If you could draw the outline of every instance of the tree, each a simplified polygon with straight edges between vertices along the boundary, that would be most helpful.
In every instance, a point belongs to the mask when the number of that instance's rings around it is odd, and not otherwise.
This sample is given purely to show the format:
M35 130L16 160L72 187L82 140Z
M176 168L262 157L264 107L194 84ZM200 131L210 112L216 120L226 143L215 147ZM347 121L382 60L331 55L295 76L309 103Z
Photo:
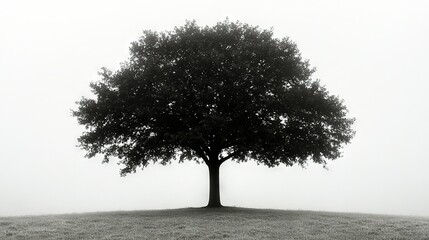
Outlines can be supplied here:
M175 159L181 162L188 160L204 163L208 166L210 182L209 207L220 207L219 180L219 167L227 160L242 162L250 160L272 167L282 164L289 166L296 164L303 165L310 160L316 163L326 164L326 160L339 158L342 145L349 143L354 134L351 126L355 120L347 117L347 110L342 100L330 94L318 81L311 78L314 69L310 67L308 60L303 60L297 46L289 38L274 39L272 30L265 30L246 24L226 20L211 27L200 27L193 21L188 21L185 25L168 32L145 31L139 40L131 44L129 60L122 64L120 70L113 72L105 68L100 72L101 80L90 85L96 99L82 98L73 114L87 129L78 140L82 148L87 151L87 157L93 157L97 154L105 155L103 163L116 156L123 166L121 176L133 172L138 168L147 166L150 162L166 164Z

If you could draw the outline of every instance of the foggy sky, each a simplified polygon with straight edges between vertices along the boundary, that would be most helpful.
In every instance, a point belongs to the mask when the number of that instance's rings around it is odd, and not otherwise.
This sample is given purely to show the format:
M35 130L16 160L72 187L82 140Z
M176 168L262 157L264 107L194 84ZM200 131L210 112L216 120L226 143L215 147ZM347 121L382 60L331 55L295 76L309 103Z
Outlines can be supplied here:
M120 62L128 59L130 42L137 40L145 29L164 31L184 24L186 20L195 19L199 25L213 25L227 17L264 28L273 28L275 37L290 37L317 71L314 75L333 94L343 99L350 112L348 117L355 117L356 137L343 150L343 157L327 163L328 171L319 165L309 164L305 170L299 166L270 168L250 162L243 164L228 162L221 166L221 198L224 205L241 207L396 214L429 216L429 161L427 152L429 131L428 87L429 65L429 3L425 1L344 1L338 0L316 1L148 1L38 1L0 0L0 216L121 210L161 209L205 206L208 199L208 171L206 166L192 163L150 166L126 177L119 177L119 167L114 161L108 164L101 164L102 158L86 159L76 140L84 130L71 115L70 110L76 108L75 102L83 96L91 96L89 82L100 80L97 74L101 67L118 70Z

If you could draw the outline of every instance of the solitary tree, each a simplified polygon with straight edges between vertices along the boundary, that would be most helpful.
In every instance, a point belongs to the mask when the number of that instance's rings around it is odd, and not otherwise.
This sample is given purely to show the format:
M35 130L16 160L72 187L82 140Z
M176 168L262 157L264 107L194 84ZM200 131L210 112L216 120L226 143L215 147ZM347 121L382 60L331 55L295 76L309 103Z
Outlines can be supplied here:
M316 163L326 164L326 160L338 158L342 146L350 141L354 134L351 126L354 120L346 116L347 110L341 99L330 94L318 81L311 78L313 71L307 60L303 60L295 44L287 38L275 39L271 30L265 30L246 24L226 20L211 27L200 27L193 20L169 32L145 31L142 37L130 46L131 57L116 72L103 68L100 81L90 84L96 99L82 98L73 114L86 129L79 140L81 147L87 151L87 157L93 157L97 154L104 155L104 162L115 156L123 165L121 176L133 172L138 168L147 166L150 162L166 164L175 159L203 162L208 166L210 186L208 207L220 207L219 180L219 167L227 160L242 162L253 160L271 167L283 164L290 166L297 164L302 165L311 160Z

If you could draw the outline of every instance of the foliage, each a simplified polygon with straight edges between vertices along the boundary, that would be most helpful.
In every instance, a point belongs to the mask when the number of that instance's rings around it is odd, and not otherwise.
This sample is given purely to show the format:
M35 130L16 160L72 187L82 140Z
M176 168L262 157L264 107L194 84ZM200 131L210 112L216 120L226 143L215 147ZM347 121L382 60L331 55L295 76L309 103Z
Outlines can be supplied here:
M150 161L165 164L174 159L203 161L208 165L219 165L229 159L240 162L252 159L268 166L304 164L309 160L325 165L327 159L339 158L341 147L350 141L354 134L351 126L355 120L347 117L347 109L340 98L331 95L318 81L311 78L313 71L307 60L303 60L297 46L289 38L277 39L273 37L273 32L238 22L234 23L226 20L212 27L200 27L193 20L169 32L145 31L142 37L130 46L131 58L116 72L103 68L100 81L90 84L96 99L84 98L78 102L78 109L72 113L87 130L78 140L89 158L102 153L106 162L112 157L118 157L124 166L122 174L133 172L139 167L146 167Z

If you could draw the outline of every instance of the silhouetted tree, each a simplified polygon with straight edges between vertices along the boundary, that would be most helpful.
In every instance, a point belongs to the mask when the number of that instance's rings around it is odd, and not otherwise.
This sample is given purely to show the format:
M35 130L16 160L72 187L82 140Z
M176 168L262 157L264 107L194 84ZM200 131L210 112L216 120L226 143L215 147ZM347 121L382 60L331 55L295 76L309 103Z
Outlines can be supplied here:
M239 22L233 23L226 20L211 27L200 27L193 20L169 32L145 31L142 37L130 46L131 57L118 71L112 72L104 68L100 74L103 79L90 85L96 99L84 98L78 102L78 109L72 113L87 130L79 139L82 148L87 151L87 157L93 157L97 154L103 154L105 163L112 157L117 157L124 166L121 172L122 176L134 171L138 168L147 166L151 161L166 164L175 159L181 161L190 160L207 163L210 179L210 191L208 207L220 207L219 180L219 167L227 160L242 162L253 160L271 167L283 164L290 166L296 164L303 165L310 160L316 163L326 164L326 160L338 158L342 146L350 141L354 134L351 126L354 120L346 117L347 109L338 97L330 95L327 90L311 77L314 69L310 68L308 61L302 59L296 45L287 38L275 39L271 30L265 30Z

